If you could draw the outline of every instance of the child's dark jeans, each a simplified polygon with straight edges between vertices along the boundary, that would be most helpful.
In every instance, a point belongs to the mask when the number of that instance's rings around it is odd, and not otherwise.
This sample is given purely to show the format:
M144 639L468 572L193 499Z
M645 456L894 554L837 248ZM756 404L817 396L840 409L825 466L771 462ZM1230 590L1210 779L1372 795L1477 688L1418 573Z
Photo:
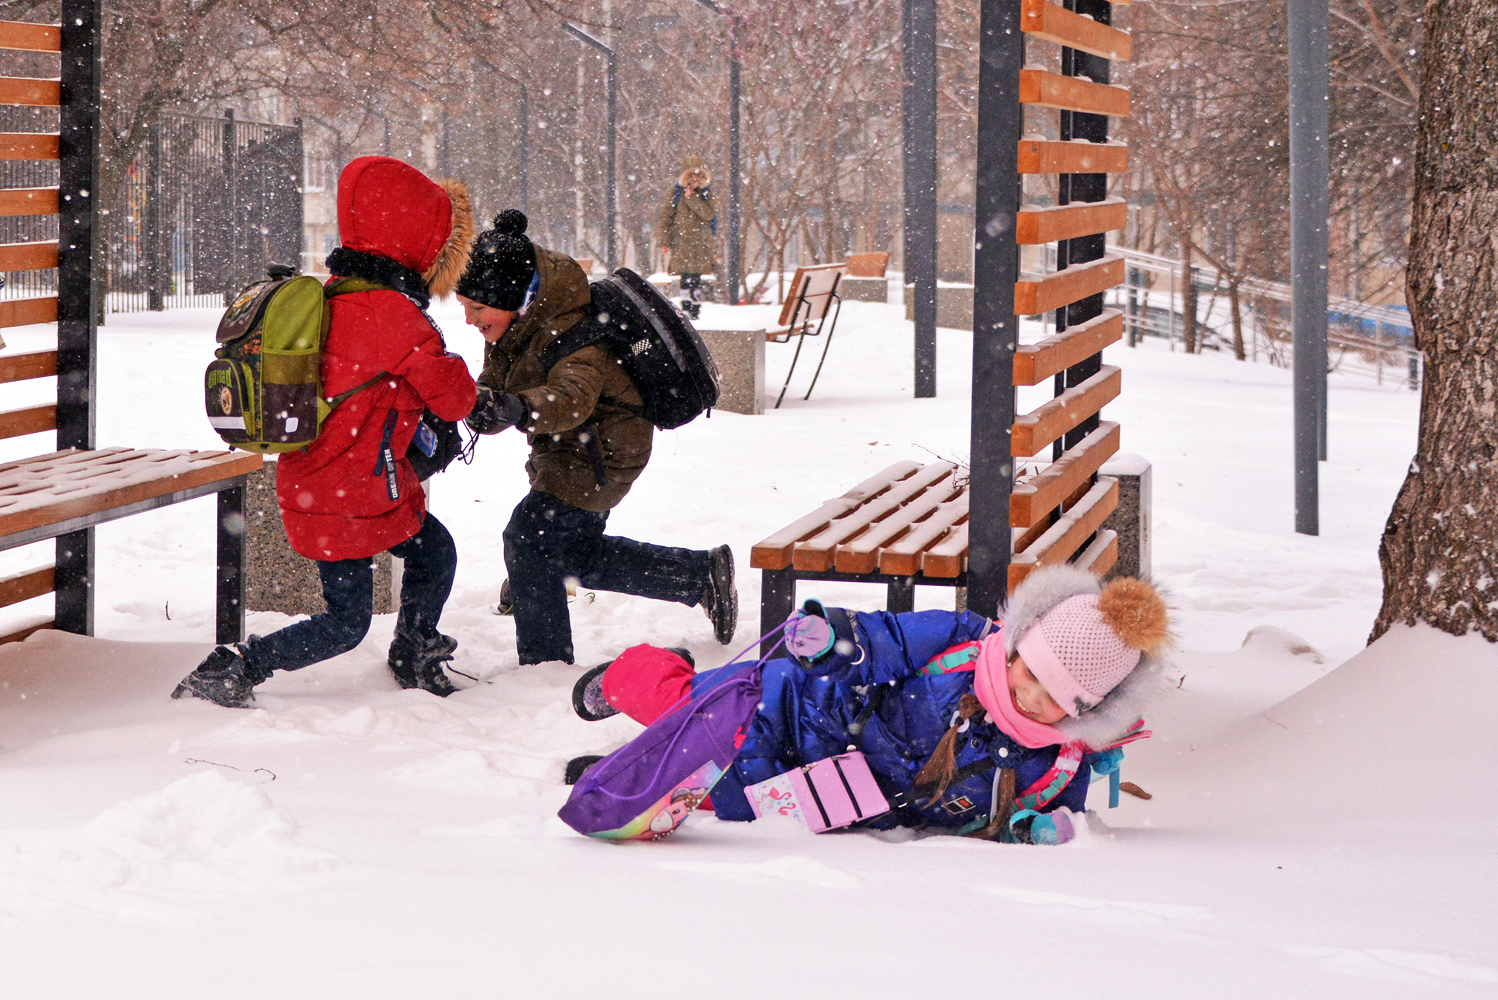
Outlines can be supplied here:
M603 533L608 513L586 511L544 493L532 491L518 504L503 534L505 558L513 600L519 662L525 664L559 660L572 663L574 654L566 594L566 579L575 577L583 587L693 605L698 605L709 585L710 554L706 551L653 545Z
M327 610L266 636L253 636L243 645L247 673L258 682L277 670L295 670L354 649L366 636L373 612L373 571L371 558L317 562ZM421 642L437 635L437 624L452 587L456 565L455 543L446 528L428 511L418 534L388 550L404 561L400 604L395 634Z

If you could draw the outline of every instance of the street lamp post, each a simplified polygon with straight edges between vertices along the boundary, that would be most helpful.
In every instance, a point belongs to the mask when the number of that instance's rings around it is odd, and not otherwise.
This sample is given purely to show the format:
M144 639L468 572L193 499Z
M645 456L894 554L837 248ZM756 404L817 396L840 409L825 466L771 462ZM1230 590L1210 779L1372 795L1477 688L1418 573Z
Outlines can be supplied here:
M607 90L608 120L607 130L606 239L605 253L607 269L611 271L617 266L616 241L617 194L617 62L615 50L572 24L564 22L563 29L574 38L604 54L607 61Z
M1294 432L1296 532L1311 535L1319 534L1319 459L1326 459L1326 402L1328 275L1328 166L1329 0L1290 0L1288 7L1290 71L1290 150Z
M694 0L699 4L717 13L725 15L728 23L729 65L729 117L728 158L729 166L727 258L724 286L728 291L728 304L738 304L743 275L743 267L740 242L741 178L740 118L741 68L738 46L738 15L721 7L715 0Z

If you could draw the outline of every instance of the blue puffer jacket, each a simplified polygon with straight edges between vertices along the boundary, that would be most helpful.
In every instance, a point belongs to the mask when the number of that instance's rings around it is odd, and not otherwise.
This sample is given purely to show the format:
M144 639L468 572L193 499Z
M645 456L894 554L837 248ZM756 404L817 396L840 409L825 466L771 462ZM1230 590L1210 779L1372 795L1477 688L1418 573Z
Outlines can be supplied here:
M895 614L884 612L848 612L833 608L827 612L841 641L829 659L808 672L791 659L773 659L764 666L764 697L735 762L711 793L718 817L731 820L753 820L743 787L855 747L863 751L877 781L896 811L867 824L874 827L915 826L967 827L989 814L994 770L991 766L952 784L937 803L921 801L914 793L913 780L948 729L961 697L973 690L973 672L923 673L928 663L950 647L986 636L994 625L988 619L966 612L926 611ZM1006 737L994 724L971 722L957 743L956 762L959 770L982 761L1015 768L1017 789L1022 790L1045 774L1056 760L1058 746L1028 749ZM1047 807L1083 810L1090 776L1085 761L1067 788ZM743 664L697 674L693 694L705 691Z

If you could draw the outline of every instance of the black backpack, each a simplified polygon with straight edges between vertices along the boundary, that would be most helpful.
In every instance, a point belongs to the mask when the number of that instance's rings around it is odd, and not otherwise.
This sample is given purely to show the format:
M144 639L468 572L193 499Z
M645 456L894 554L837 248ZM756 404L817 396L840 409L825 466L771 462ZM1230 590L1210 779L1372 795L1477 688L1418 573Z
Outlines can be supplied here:
M622 267L605 279L590 284L591 300L585 319L560 336L542 352L540 363L547 373L562 359L593 343L604 342L644 400L637 414L663 430L680 427L715 405L719 396L719 374L707 348L689 321L653 286L634 271Z

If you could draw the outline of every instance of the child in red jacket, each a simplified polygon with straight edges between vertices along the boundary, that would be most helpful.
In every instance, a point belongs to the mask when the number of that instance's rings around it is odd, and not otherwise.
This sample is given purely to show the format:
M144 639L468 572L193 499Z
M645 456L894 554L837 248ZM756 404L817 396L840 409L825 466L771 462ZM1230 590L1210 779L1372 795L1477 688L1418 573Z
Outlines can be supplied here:
M386 157L360 157L341 173L338 191L338 221L342 245L330 254L331 319L322 359L323 392L331 398L383 374L390 376L352 394L327 418L315 443L279 459L276 479L279 505L292 549L318 563L327 610L270 635L216 648L175 690L172 697L191 695L230 707L244 707L253 701L252 689L277 670L294 670L353 649L367 634L373 607L372 555L387 550L404 561L400 607L388 664L400 685L445 696L454 690L441 665L452 657L457 642L436 629L455 574L456 554L451 535L426 509L423 490L405 455L426 409L447 420L462 420L475 405L475 384L462 357L447 353L441 335L424 312L431 296L449 295L466 267L472 240L472 219L465 188L455 182L435 182L404 162Z

